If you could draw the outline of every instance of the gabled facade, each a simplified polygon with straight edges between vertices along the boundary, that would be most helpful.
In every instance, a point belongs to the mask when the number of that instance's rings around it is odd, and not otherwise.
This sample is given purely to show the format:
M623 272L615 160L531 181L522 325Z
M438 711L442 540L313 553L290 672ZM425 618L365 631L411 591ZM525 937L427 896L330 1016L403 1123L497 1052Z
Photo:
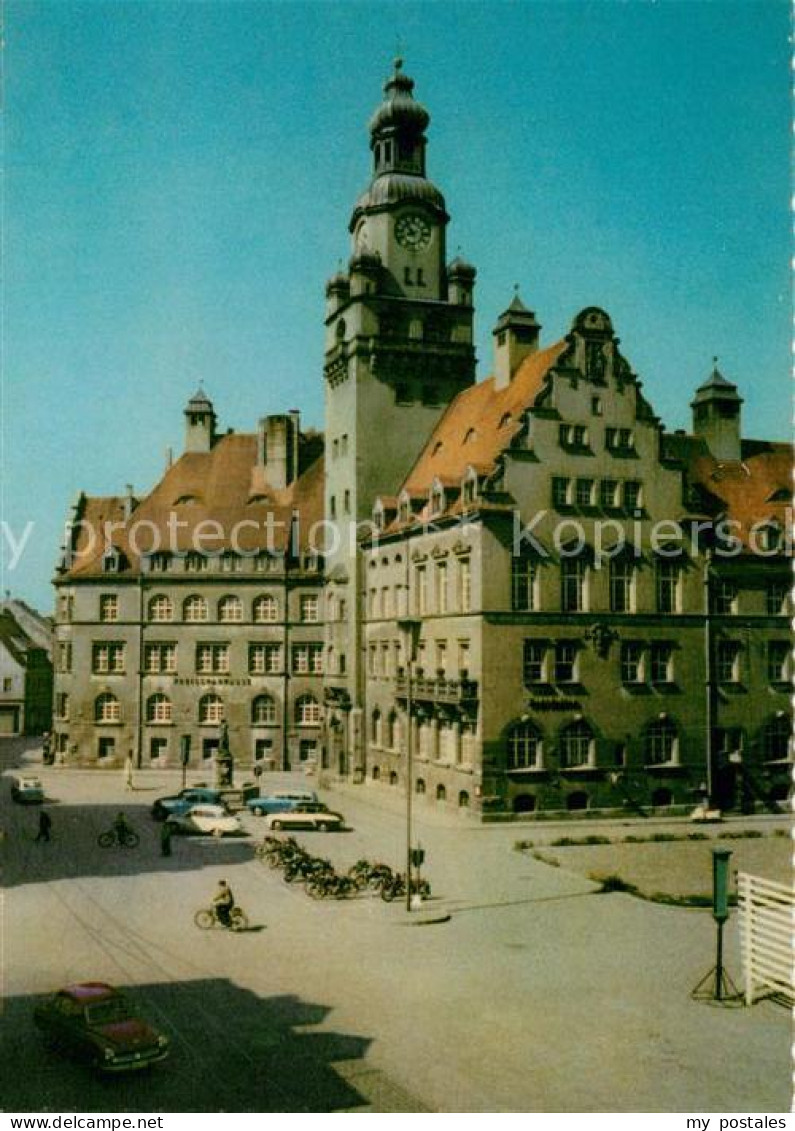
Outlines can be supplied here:
M47 618L41 616L23 602L9 598L0 603L0 736L45 734L51 726L53 694L52 642L52 625Z
M351 257L326 286L325 437L304 435L295 412L265 418L251 435L220 434L214 406L201 388L185 408L185 451L147 497L79 498L58 575L56 746L62 756L87 764L177 765L185 748L196 766L212 761L224 723L237 765L286 768L316 759L326 778L410 791L428 802L495 818L611 810L671 812L705 798L722 808L780 804L790 786L790 445L743 439L740 392L716 368L694 395L692 433L667 433L621 349L608 313L595 305L580 312L560 340L544 343L536 314L516 294L495 323L493 375L476 383L473 335L475 269L458 256L448 263L446 200L426 174L427 115L398 60L370 124L373 177L350 217Z

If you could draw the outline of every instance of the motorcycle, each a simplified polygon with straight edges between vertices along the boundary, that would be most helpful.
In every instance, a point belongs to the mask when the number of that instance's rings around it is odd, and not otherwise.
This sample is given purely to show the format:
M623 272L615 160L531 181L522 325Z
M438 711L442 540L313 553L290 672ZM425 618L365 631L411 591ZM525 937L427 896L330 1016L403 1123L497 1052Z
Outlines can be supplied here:
M406 881L403 874L396 874L391 879L384 882L381 887L380 893L383 900L389 902L406 895ZM431 894L431 887L427 880L422 879L418 882L412 879L411 894L419 894L422 899L428 899Z
M195 925L201 929L206 930L218 927L234 931L243 931L248 929L249 925L248 917L240 907L235 906L230 910L228 924L221 921L217 912L217 908L213 906L196 912L194 919Z

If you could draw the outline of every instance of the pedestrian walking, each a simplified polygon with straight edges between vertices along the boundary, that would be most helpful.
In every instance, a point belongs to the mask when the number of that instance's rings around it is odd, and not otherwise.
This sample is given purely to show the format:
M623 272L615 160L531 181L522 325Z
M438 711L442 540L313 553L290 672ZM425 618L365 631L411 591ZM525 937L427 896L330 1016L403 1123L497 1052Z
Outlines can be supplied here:
M168 822L164 821L161 826L160 833L160 837L161 855L169 857L172 853L171 843L172 833L172 829Z
M133 764L132 751L129 751L125 760L125 784L126 788L131 790L134 788L133 781Z
M51 838L50 834L51 832L52 820L49 814L46 810L41 810L39 814L38 831L35 841L45 841L49 842Z

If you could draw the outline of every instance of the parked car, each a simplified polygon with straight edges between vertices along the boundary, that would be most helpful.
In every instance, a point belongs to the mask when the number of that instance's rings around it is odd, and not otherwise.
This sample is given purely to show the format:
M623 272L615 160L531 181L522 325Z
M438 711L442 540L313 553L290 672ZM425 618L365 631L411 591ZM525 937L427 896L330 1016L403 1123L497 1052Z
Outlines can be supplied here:
M217 836L242 834L244 830L238 817L230 813L223 805L195 805L184 813L169 815L166 822L174 833L188 835L212 835Z
M182 790L178 794L157 799L152 805L151 814L155 820L165 820L168 816L185 814L193 806L202 804L217 805L223 804L220 791L216 789L200 787L190 787Z
M291 811L298 805L308 803L317 802L317 795L312 791L275 791L265 796L250 798L246 801L246 806L255 816L264 816L271 813Z
M40 779L33 775L20 775L12 779L11 790L11 798L18 803L42 803L45 799L45 793Z
M92 1067L104 1072L117 1072L146 1068L164 1059L168 1053L169 1040L136 1015L127 999L120 991L103 982L86 982L66 986L37 1006L34 1012L34 1021L50 1045L88 1063Z
M305 802L297 804L293 810L271 814L266 819L266 825L270 830L289 829L303 829L323 831L338 831L345 827L344 817L339 813L331 811L323 804L319 802Z

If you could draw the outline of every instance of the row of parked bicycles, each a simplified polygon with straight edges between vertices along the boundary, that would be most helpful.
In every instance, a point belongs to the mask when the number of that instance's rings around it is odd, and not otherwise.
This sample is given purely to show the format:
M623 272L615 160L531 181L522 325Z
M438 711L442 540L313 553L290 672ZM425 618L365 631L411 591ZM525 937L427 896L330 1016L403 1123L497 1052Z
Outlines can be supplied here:
M385 902L390 902L406 895L406 876L402 873L396 872L387 864L360 859L344 874L339 873L328 859L314 856L292 837L282 838L267 836L256 849L256 854L261 861L274 869L281 869L285 881L289 883L302 883L308 895L317 899L329 898L344 899L368 892L377 892ZM423 879L413 879L411 891L427 899L432 892L429 883Z

